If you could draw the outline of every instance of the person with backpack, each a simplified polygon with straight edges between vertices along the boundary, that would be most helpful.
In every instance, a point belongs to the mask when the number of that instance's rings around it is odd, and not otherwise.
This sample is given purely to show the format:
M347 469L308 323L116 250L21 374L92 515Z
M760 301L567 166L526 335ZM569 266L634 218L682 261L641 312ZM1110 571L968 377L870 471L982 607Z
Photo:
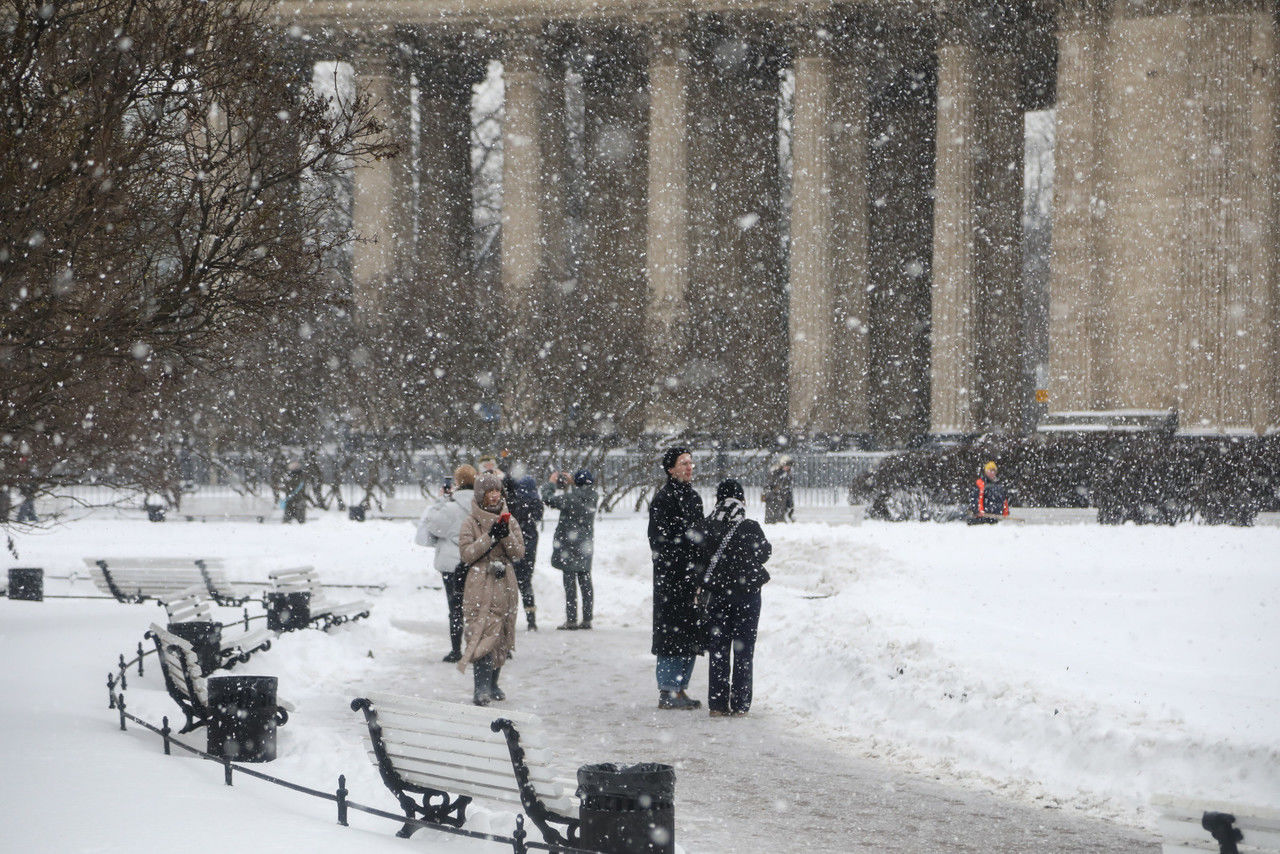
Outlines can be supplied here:
M465 571L460 571L459 535L463 521L470 515L476 471L471 465L463 464L455 469L452 488L446 486L443 497L427 508L419 522L415 543L435 548L434 567L441 575L448 608L448 626L452 650L444 656L443 661L453 663L460 661L462 654L463 622L463 586L465 582Z
M761 589L771 578L764 566L771 554L771 547L759 523L746 517L744 491L738 480L726 479L717 486L717 505L706 521L706 537L703 544L707 567L702 575L698 599L704 611L708 656L708 709L711 717L742 716L748 714L752 701L753 659L761 608Z

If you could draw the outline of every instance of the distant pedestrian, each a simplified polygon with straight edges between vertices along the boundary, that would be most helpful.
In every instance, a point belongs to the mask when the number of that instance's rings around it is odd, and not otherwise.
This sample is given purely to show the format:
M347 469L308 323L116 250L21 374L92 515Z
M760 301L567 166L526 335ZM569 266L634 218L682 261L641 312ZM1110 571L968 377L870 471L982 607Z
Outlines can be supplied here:
M22 523L37 524L39 521L35 508L35 488L23 485L20 489L21 500L19 504L15 518L15 522Z
M520 599L513 565L524 556L523 537L503 498L501 476L495 472L478 475L470 513L463 522L459 537L460 562L466 569L463 606L465 646L458 668L463 671L471 663L474 674L474 703L482 706L505 699L505 694L498 686L500 671L515 646L515 626Z
M288 465L284 478L282 491L284 495L283 502L283 522L287 523L294 520L301 524L305 523L307 499L306 490L306 477L300 462L293 459Z
M701 498L692 486L694 467L691 455L687 448L675 447L665 452L661 462L667 479L655 495L649 510L648 538L653 562L653 630L651 651L657 657L656 670L660 709L693 709L702 704L688 696L687 689L697 655L705 650L695 602L696 591L702 575L701 556L705 522Z
M509 508L520 527L524 540L525 556L515 563L515 571L529 631L536 631L536 604L532 581L535 568L540 526L544 515L543 503L539 496L536 481L533 476L527 474L516 477L510 471L504 475L504 485Z
M415 543L435 547L434 568L440 572L448 609L448 626L452 650L442 658L446 662L459 662L462 656L463 620L463 588L466 574L460 563L459 539L463 521L470 515L473 500L476 471L471 465L463 464L455 469L451 485L446 485L442 498L427 508L420 520Z
M993 461L988 461L984 465L971 491L969 524L994 524L1009 515L1009 502L1005 488L999 481L997 464Z
M562 571L566 605L566 621L557 629L568 630L591 630L593 619L594 597L592 578L595 516L598 504L598 496L592 473L586 469L580 469L571 476L565 472L555 472L543 487L543 500L546 505L558 509L560 514L553 538L552 566ZM578 621L578 597L581 593L582 619Z
M745 517L745 494L737 480L725 479L717 487L717 505L707 522L704 549L707 564L700 587L706 600L708 664L708 710L713 717L746 715L752 704L753 659L761 608L761 587L771 579L764 566L771 554L771 546L758 523Z
M763 498L765 509L765 516L764 520L766 524L794 521L794 504L792 462L791 457L783 456L769 472L765 484Z

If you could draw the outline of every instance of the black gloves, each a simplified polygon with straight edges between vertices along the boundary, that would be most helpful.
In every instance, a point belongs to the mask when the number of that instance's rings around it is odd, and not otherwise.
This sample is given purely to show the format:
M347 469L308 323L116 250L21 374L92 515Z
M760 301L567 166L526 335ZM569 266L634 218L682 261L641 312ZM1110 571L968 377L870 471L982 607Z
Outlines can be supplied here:
M501 521L497 521L492 526L490 530L490 536L495 542L506 538L510 532L508 523Z

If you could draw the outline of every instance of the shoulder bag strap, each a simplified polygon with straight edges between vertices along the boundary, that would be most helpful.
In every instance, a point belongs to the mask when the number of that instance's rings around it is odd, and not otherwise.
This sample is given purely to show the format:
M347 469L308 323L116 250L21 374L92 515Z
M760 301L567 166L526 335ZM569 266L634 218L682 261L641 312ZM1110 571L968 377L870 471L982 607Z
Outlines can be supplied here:
M704 583L710 580L712 572L722 557L726 548L739 526L743 520L739 519L732 525L726 533L710 561L704 574Z

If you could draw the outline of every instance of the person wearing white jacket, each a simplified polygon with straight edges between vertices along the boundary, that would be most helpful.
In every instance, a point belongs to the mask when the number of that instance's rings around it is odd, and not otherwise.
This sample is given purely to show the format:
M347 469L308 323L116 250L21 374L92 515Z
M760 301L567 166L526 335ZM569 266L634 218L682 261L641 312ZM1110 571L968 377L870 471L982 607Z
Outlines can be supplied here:
M448 622L451 646L451 651L442 659L446 662L459 662L462 654L463 622L463 591L466 574L456 571L461 561L458 542L459 534L463 521L469 516L473 500L476 471L472 466L463 464L454 471L454 489L438 501L427 508L419 521L414 543L435 548L434 567L441 573L448 606Z

